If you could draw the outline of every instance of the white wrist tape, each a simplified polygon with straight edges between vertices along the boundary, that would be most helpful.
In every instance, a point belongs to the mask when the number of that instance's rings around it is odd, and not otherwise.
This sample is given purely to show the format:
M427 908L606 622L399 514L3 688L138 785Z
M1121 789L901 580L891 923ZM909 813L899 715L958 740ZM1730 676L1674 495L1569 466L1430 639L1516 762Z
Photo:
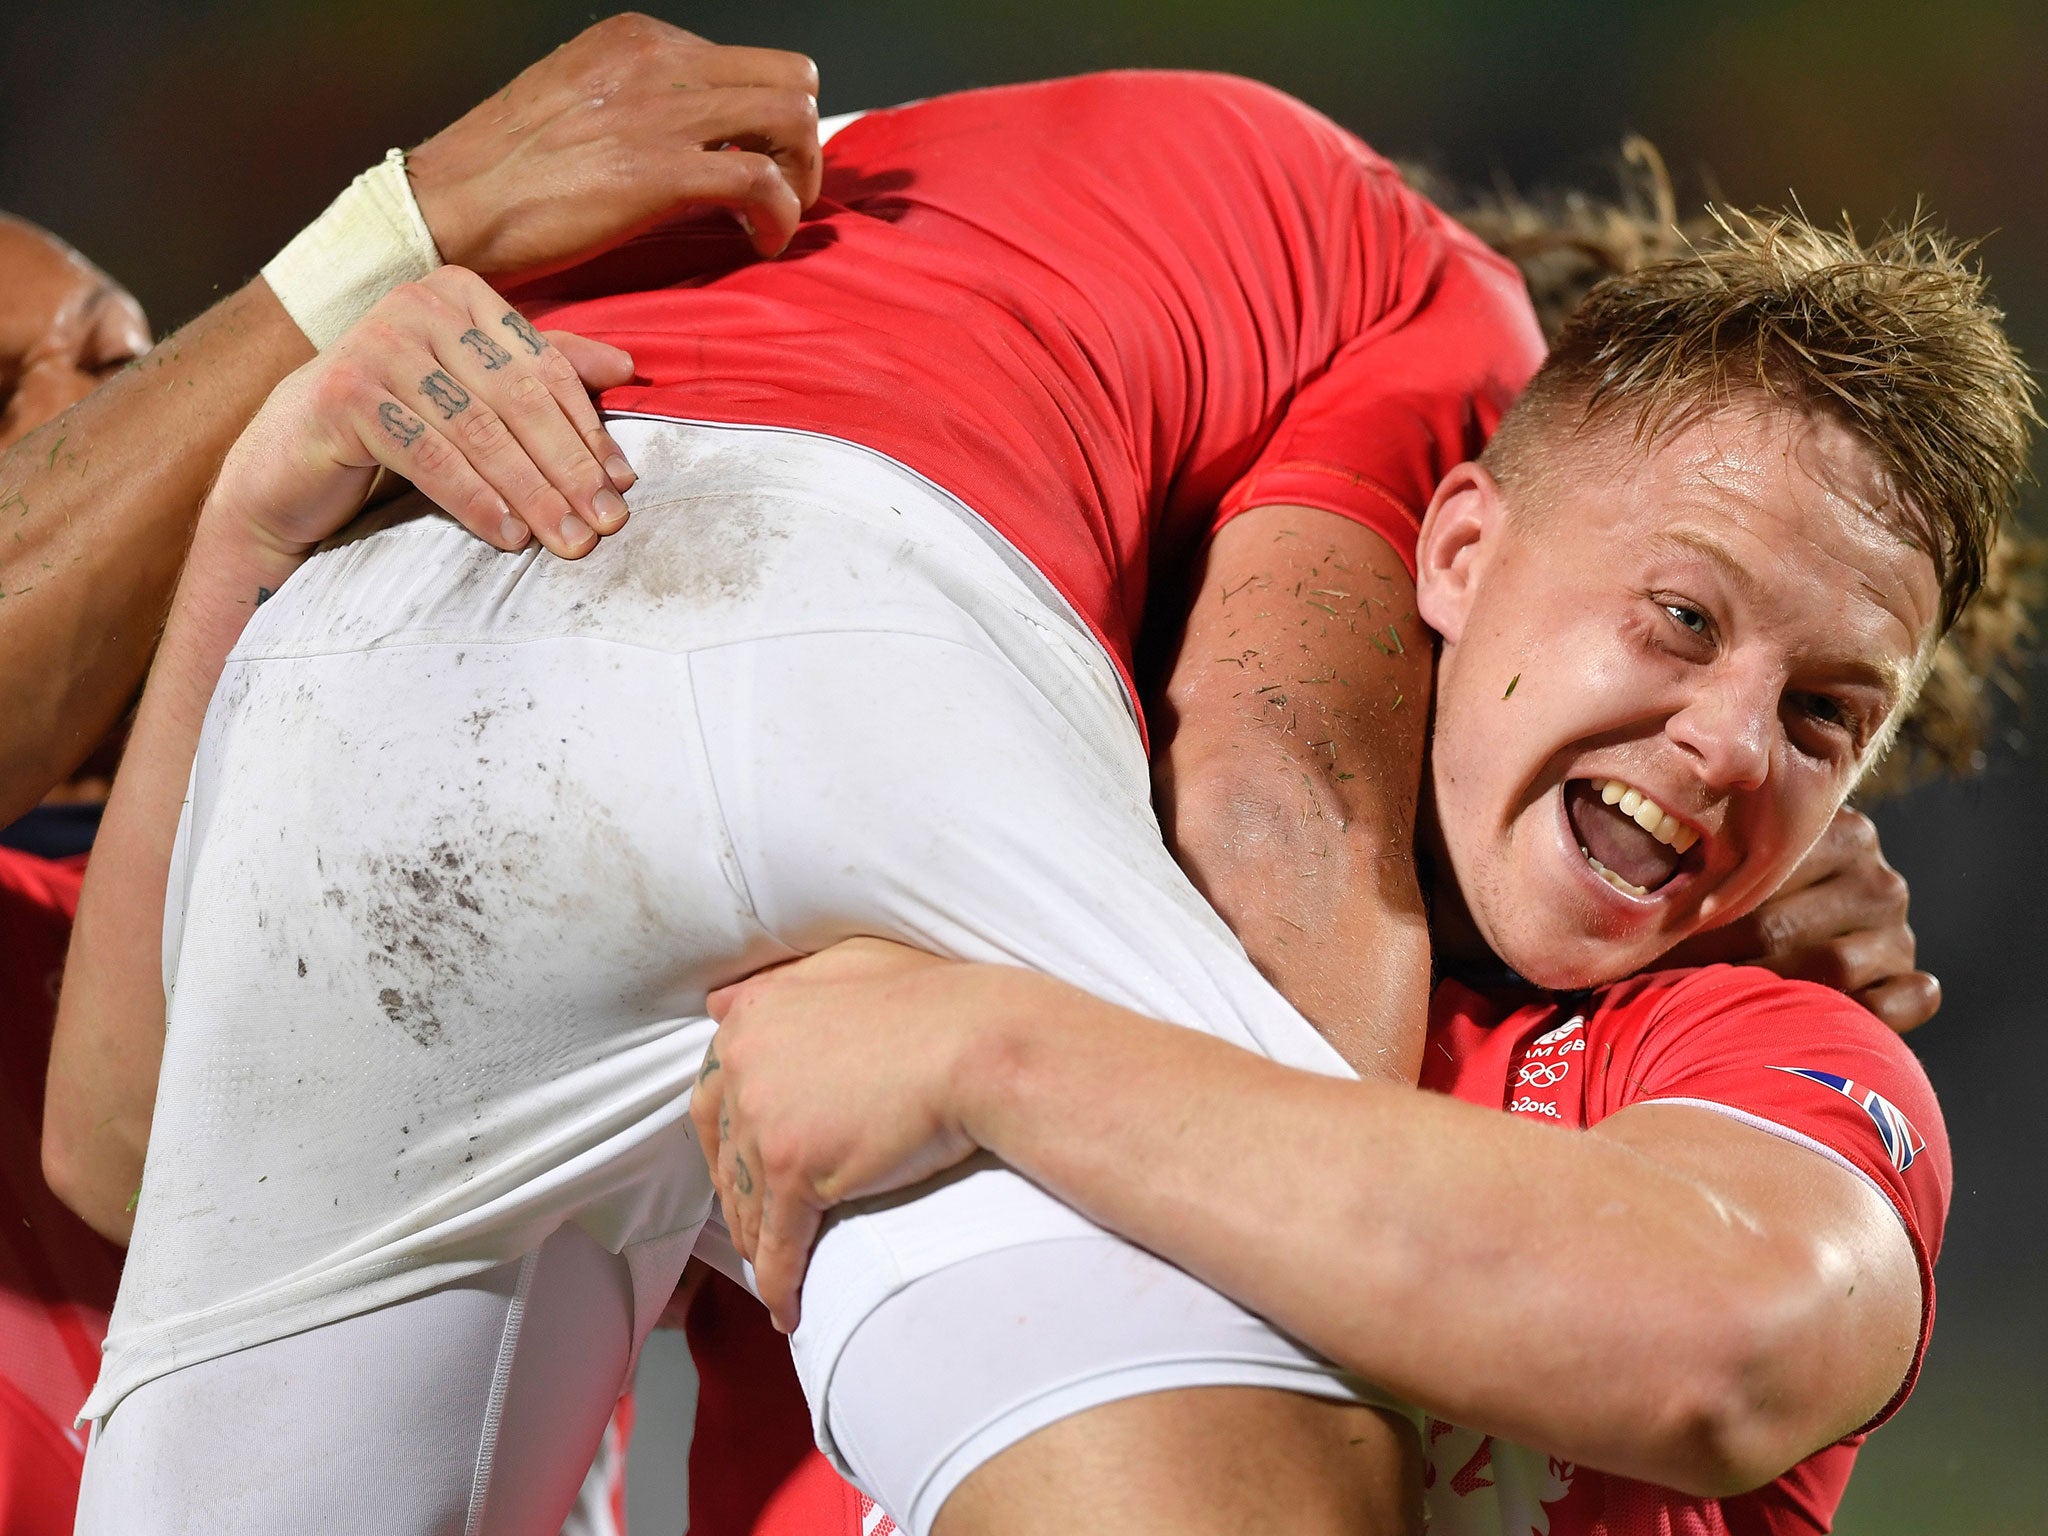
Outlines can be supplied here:
M328 347L385 295L399 285L426 277L443 263L409 185L403 150L391 149L383 161L361 175L322 213L261 270L284 309L319 350Z

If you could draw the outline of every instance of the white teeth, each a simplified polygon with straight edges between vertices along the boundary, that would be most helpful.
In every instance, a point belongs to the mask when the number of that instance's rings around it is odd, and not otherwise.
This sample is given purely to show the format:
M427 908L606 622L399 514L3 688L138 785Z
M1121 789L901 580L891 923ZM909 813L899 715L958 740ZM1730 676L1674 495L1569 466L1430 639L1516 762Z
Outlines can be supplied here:
M1638 898L1646 897L1649 893L1646 888L1634 884L1603 865L1600 861L1589 854L1585 854L1587 861L1600 877L1616 889Z
M1683 855L1698 840L1699 835L1640 791L1617 780L1591 781L1605 804L1616 807L1663 843Z

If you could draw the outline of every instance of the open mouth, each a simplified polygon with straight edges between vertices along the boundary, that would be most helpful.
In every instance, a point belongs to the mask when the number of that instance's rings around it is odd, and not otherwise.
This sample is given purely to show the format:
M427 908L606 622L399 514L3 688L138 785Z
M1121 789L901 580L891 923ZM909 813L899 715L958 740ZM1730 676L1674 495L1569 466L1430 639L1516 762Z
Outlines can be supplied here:
M1699 841L1699 832L1674 817L1638 789L1615 779L1576 779L1564 785L1564 810L1580 849L1599 877L1625 895L1645 898L1668 884L1686 862L1686 855Z

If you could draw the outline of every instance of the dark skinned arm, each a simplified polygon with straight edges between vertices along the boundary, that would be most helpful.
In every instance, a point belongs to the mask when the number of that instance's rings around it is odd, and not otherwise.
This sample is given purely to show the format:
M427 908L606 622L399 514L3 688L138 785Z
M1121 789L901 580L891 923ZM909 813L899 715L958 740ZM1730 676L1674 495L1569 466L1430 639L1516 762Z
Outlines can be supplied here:
M131 703L154 646L206 486L236 435L277 380L313 355L311 346L260 281L223 301L63 414L24 438L0 458L0 715L0 824L15 818L76 768Z
M1941 985L1934 975L1916 969L1916 939L1908 920L1909 891L1905 879L1886 862L1871 818L1846 806L1778 892L1767 902L1734 923L1696 936L1664 957L1660 965L1756 964L1788 977L1828 985L1855 998L1892 1029L1903 1034L1926 1022L1940 1009Z
M230 445L277 382L312 356L312 348L260 278L158 344L141 361L0 454L0 755L0 825L17 817L78 765L133 702L156 642L204 494ZM818 186L814 66L797 54L717 46L645 17L623 16L595 25L412 154L414 191L444 257L501 282L561 265L624 239L686 202L729 205L744 217L763 253L781 249ZM557 530L570 505L551 493L515 510L556 554L583 554L596 540L563 541Z

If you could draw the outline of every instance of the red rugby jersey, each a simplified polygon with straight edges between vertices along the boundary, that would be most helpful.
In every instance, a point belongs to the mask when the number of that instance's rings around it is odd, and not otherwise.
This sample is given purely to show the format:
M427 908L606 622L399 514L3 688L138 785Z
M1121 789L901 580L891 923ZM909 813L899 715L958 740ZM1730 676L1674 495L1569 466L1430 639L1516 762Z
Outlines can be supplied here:
M1747 967L1717 966L1637 977L1587 997L1487 997L1448 982L1434 996L1422 1085L1466 1100L1575 1129L1589 1127L1633 1103L1672 1102L1707 1107L1806 1148L1873 1186L1897 1212L1920 1268L1923 1302L1920 1344L1896 1395L1865 1431L1895 1411L1912 1387L1934 1320L1933 1266L1952 1192L1946 1128L1926 1077L1905 1043L1853 1001L1834 991ZM1797 1536L1830 1530L1864 1432L1815 1453L1769 1486L1719 1502L1609 1475L1431 1420L1426 1449L1432 1536Z
M1152 568L1184 557L1231 515L1257 505L1304 504L1366 523L1411 561L1417 522L1444 471L1473 453L1542 358L1541 338L1517 271L1408 189L1380 156L1303 104L1252 81L1214 75L1126 72L965 93L862 116L828 143L822 196L781 258L757 261L724 217L683 219L516 295L536 320L629 348L640 380L604 396L608 409L812 430L872 447L923 474L977 510L1060 590L1127 674Z
M0 1530L11 1536L58 1536L72 1529L85 1438L71 1423L98 1372L100 1346L118 1282L121 1252L94 1233L58 1201L41 1179L40 1143L44 1086L57 989L83 872L80 860L55 863L0 847L0 1099L7 1106L0 1116Z
M1905 1044L1852 1001L1834 992L1751 968L1719 967L1647 975L1577 999L1525 993L1488 997L1448 982L1434 996L1423 1086L1471 1102L1581 1130L1630 1104L1658 1101L1701 1105L1802 1146L1872 1184L1897 1211L1920 1265L1924 1298L1920 1349L1893 1400L1865 1430L1894 1412L1910 1390L1933 1320L1932 1267L1951 1193L1946 1131L1930 1086ZM1766 1487L1736 1498L1713 1501L1602 1473L1432 1419L1425 1426L1430 1536L1805 1536L1829 1530L1864 1433L1816 1453ZM721 1417L700 1426L691 1454L692 1536L884 1536L894 1525L813 1450L755 1453L743 1424ZM692 1315L692 1344L709 1394L729 1398L720 1373L743 1369L750 1400L778 1399L792 1420L802 1402L785 1346L758 1307L732 1287L702 1321ZM722 1337L700 1339L714 1320Z

